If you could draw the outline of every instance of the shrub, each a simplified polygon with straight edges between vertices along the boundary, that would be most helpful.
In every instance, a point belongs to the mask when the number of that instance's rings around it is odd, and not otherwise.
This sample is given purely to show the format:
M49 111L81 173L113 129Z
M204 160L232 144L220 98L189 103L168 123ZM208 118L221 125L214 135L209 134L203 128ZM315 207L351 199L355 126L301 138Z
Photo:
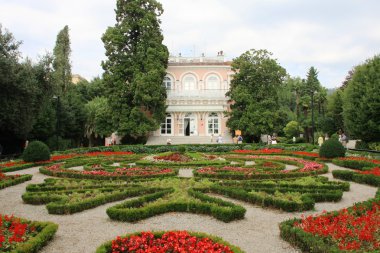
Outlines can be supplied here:
M50 159L50 151L48 147L45 143L38 141L32 141L24 151L22 156L24 161L27 162L32 162L45 161Z
M355 148L358 149L369 149L369 147L368 143L367 143L364 141L357 141L355 145Z
M178 148L178 152L182 154L184 154L186 151L186 147L184 146L179 146Z
M345 155L345 149L341 143L338 140L334 139L331 138L323 143L319 151L319 156L325 158L329 158L344 157Z

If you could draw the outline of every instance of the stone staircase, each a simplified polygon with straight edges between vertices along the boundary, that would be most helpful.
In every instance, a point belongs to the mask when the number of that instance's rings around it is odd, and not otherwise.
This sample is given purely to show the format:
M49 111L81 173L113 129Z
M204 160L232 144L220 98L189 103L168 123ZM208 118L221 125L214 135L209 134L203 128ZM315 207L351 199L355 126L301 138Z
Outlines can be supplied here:
M166 144L167 139L171 138L171 143L172 145L183 144L217 144L216 142L217 136L214 136L213 141L212 143L211 141L211 137L209 136L150 136L147 141L146 145L166 145L167 143ZM232 137L229 135L225 135L227 136L223 136L223 143L233 143Z

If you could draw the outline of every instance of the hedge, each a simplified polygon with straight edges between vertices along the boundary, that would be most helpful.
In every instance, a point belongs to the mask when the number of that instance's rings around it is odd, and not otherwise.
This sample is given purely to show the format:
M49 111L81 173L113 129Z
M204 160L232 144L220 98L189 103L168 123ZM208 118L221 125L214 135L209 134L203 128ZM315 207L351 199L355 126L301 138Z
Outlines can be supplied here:
M343 167L354 169L361 170L366 167L373 167L377 166L373 163L367 161L349 160L333 159L332 162L334 164Z
M288 212L308 210L313 209L315 202L310 195L305 194L301 196L302 203L297 203L297 202L279 199L276 199L271 196L265 197L258 196L253 194L250 194L247 190L239 188L226 188L219 186L214 186L210 188L210 192L224 195L232 198L237 199L254 204L260 205L264 207L272 207L280 209Z
M67 203L68 197L64 194L79 193L83 193L87 190L69 190L53 192L27 192L22 195L22 198L25 203L38 205L41 204L47 204L46 207L50 214L69 214L83 211L84 210L93 208L107 203L125 199L125 198L137 196L142 193L148 193L153 192L158 190L156 188L152 188L144 189L135 187L137 188L125 189L122 191L115 192L111 194L103 196L95 197L72 203ZM112 188L101 188L100 190L103 192L112 192L116 190Z
M198 238L208 238L212 240L213 242L224 245L228 246L232 251L234 253L246 253L236 246L232 245L218 237L213 236L205 233L194 232L188 231L189 234ZM103 244L99 247L98 248L95 253L111 253L112 251L112 240ZM164 234L169 231L158 231L154 232L151 233L153 233L155 238L161 238L163 234ZM140 236L142 232L136 232L138 233L133 233L122 236L122 238L133 236Z
M352 171L342 170L334 170L332 173L334 177L334 178L343 179L341 180L351 181L363 184L366 184L374 186L380 186L380 177L378 176L373 175L369 174L360 174L356 172Z
M107 211L108 216L112 219L123 221L133 222L169 212L187 212L199 214L207 214L225 222L229 222L233 220L243 219L246 211L243 207L218 199L210 197L197 190L189 190L188 194L205 202L200 202L195 200L166 202L157 204L150 206L146 204L173 192L173 189L169 190L163 190L159 192L143 196L137 199L127 201L118 205L108 208Z
M24 182L28 181L32 179L32 175L27 174L25 175L21 175L18 177L13 178L11 179L0 181L0 189L3 189L7 187L23 183Z
M93 175L76 173L69 170L65 171L51 171L43 167L42 166L39 170L41 173L50 176L57 177L70 178L81 179L102 180L126 180L126 181L130 180L150 178L162 178L175 176L178 174L178 170L173 169L174 171L173 173L154 175L132 176L105 176Z
M298 190L308 189L313 190L333 190L350 191L350 184L347 182L328 181L328 178L322 177L316 177L324 184L320 185L310 184L311 185L296 184L291 182L300 178L293 178L284 180L268 181L251 180L241 181L231 181L219 182L220 185L229 186L233 186L247 188L253 188L257 189L266 188L279 188L277 187L286 188L291 188L293 191Z

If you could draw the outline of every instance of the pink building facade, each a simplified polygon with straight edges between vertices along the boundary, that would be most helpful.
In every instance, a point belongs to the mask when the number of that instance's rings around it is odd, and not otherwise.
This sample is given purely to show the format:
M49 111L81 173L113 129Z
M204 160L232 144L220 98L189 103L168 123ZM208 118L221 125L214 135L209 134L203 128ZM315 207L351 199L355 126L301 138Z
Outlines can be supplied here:
M231 69L231 62L226 62L223 55L223 52L219 52L217 57L170 57L167 72L163 84L167 89L167 99L166 103L168 107L165 121L161 125L159 129L153 133L153 136L224 136L228 134L229 130L226 126L227 117L223 113L229 110L229 98L225 95L229 88L233 73Z

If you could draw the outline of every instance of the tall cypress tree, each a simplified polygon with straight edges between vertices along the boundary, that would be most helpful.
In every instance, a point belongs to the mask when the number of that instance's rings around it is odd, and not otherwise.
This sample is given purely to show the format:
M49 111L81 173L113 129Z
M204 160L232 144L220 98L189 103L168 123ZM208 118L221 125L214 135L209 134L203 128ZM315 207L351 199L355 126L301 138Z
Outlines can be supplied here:
M161 85L166 72L169 53L166 46L162 44L163 38L160 28L160 22L159 17L163 12L161 4L154 0L117 0L116 17L116 24L112 27L108 28L102 38L106 51L107 60L101 64L105 70L104 79L109 103L113 113L111 117L114 128L121 135L131 136L135 138L145 136L151 131L156 130L159 126L160 122L164 119L166 107L165 103L166 97L166 89Z
M58 33L55 46L53 52L54 59L53 62L53 66L54 70L53 74L54 82L56 85L58 90L56 91L60 94L66 92L68 87L71 83L71 77L72 79L71 70L70 56L71 52L69 33L69 28L67 25Z

